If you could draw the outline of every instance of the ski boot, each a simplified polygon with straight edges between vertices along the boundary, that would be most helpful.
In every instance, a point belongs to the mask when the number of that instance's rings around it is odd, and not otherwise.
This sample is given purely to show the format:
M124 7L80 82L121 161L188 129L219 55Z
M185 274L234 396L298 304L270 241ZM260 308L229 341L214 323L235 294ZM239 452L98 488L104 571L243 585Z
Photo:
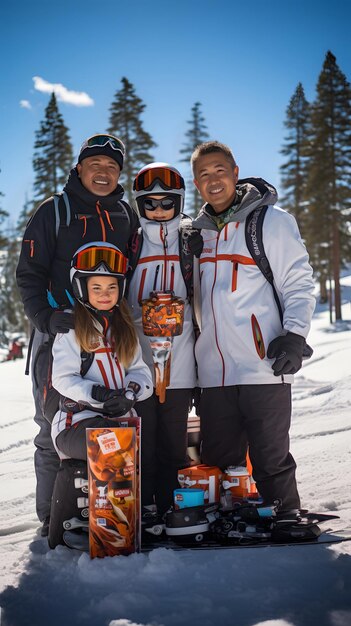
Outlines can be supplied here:
M52 500L48 539L49 547L53 549L58 545L66 545L64 538L65 531L73 531L78 534L83 532L88 534L89 521L87 465L84 460L67 459L62 461L55 482Z
M156 504L142 506L141 515L141 526L142 542L149 540L155 537L160 537L164 531L165 527L165 522L163 518L158 513Z

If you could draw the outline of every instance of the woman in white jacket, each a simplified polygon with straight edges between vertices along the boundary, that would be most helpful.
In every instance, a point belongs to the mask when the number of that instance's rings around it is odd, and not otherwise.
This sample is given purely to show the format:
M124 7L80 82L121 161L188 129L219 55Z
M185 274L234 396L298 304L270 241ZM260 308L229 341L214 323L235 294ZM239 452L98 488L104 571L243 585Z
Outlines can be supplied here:
M53 363L52 384L61 393L60 408L54 418L52 426L52 439L60 458L87 459L85 428L113 426L113 418L129 414L136 414L132 408L137 400L143 400L152 394L152 382L149 369L142 359L141 350L127 304L123 298L127 260L116 246L103 242L94 242L79 248L73 257L71 271L71 284L76 301L74 309L74 330L56 336L53 347ZM81 376L82 351L93 355L92 362L85 376Z

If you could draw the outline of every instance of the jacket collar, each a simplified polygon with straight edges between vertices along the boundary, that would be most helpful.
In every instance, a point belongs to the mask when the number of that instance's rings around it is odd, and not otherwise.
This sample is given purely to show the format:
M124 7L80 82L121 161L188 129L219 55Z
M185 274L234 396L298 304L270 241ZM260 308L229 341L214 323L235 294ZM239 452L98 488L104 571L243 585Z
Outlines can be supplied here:
M179 227L181 216L179 215L166 222L159 222L148 220L145 218L140 218L140 222L143 232L144 237L152 243L160 246L164 240L170 247L177 239L179 231Z

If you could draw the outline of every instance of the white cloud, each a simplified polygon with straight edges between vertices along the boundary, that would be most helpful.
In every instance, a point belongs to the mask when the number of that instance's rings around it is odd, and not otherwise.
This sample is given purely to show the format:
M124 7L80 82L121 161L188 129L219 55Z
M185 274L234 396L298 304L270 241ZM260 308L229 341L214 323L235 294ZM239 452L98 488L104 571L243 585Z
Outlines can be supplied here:
M34 84L34 88L39 91L45 93L50 93L54 92L58 100L78 107L83 106L94 106L94 101L88 94L84 92L80 92L69 90L63 85L59 83L50 83L42 78L37 76L33 77Z
M29 101L27 100L20 100L20 107L28 109L31 109L32 107Z

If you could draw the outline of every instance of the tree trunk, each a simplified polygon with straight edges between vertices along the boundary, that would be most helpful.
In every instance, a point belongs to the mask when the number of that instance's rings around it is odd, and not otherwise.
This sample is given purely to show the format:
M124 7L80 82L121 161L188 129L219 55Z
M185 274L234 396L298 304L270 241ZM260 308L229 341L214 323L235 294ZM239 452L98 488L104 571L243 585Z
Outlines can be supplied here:
M336 320L342 320L341 303L340 276L340 240L337 216L335 210L333 213L333 237L332 260L332 264L334 283L334 294L335 312L335 316Z
M326 277L321 275L320 280L320 292L319 303L324 304L328 302L328 294Z

